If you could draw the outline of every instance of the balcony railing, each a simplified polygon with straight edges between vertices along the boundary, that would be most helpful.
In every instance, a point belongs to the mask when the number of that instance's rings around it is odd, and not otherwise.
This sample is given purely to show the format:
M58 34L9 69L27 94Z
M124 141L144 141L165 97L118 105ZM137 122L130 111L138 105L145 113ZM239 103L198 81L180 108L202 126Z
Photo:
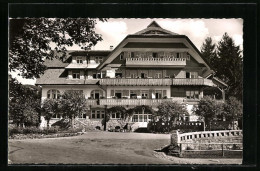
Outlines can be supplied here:
M113 78L109 78L107 79L100 79L100 85L110 85L125 86L130 85L137 86L142 85L140 86L151 85L155 86L157 85L161 86L165 85L172 85L172 80L168 78L168 79L136 79L129 79Z
M203 85L210 86L214 86L216 85L212 82L213 81L208 79L202 78L175 78L177 79L172 79L172 85Z
M160 79L151 79L143 78L145 79L139 78L141 79L122 78L107 78L105 79L100 79L99 84L102 85L124 86L132 85L133 86L143 86L147 85L156 86L160 86L179 85L200 85L211 86L215 86L215 85L212 81L212 80L201 78L178 78L172 79L168 78Z
M156 66L160 65L171 66L185 66L186 64L186 58L144 58L138 57L140 58L126 58L126 65L143 66L147 65L151 66L152 65Z
M99 100L96 99L88 99L87 98L86 103L89 107L90 105L93 106L94 106L98 105L97 101Z
M113 105L144 105L153 106L157 106L162 103L168 101L175 101L181 103L182 103L184 98L171 98L169 99L100 99L100 105L106 105L110 106Z

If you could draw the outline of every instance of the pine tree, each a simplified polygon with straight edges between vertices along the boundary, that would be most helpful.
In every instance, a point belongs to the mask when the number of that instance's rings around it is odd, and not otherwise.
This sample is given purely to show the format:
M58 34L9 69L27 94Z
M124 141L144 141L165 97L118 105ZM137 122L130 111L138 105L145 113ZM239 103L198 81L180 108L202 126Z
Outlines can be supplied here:
M233 96L237 98L238 100L242 100L242 95L243 91L242 87L243 79L242 77L243 73L243 69L242 64L243 66L243 60L239 46L235 46L234 40L226 33L225 33L222 38L218 43L217 50L218 59L219 63L216 68L216 76L221 79L228 84L227 95L227 97Z
M201 48L201 52L202 56L211 67L214 67L211 69L215 70L216 68L215 66L217 65L217 61L216 48L216 44L212 42L212 38L211 37L207 37Z

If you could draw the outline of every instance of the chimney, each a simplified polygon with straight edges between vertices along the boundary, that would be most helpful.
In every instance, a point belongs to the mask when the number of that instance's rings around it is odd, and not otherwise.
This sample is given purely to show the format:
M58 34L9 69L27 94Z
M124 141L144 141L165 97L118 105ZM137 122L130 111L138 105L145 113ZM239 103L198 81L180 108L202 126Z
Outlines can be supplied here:
M110 49L111 50L113 50L113 46L111 44Z

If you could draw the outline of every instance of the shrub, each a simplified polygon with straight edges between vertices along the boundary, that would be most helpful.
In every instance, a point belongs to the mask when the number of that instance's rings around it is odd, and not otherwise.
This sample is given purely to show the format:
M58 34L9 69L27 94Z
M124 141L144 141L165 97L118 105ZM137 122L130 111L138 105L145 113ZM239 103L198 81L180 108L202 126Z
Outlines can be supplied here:
M17 127L9 129L9 136L11 136L15 134L22 134L22 132L23 132L21 128L15 128Z

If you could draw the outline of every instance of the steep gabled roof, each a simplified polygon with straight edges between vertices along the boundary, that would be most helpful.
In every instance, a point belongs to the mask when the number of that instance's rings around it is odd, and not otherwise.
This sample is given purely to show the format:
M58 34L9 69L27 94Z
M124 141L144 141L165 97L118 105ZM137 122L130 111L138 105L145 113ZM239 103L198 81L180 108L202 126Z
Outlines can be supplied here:
M132 35L144 35L142 34L151 35L159 35L163 34L164 36L164 34L173 35L178 35L178 34L162 28L156 21L154 21L148 25L147 28L144 29Z

